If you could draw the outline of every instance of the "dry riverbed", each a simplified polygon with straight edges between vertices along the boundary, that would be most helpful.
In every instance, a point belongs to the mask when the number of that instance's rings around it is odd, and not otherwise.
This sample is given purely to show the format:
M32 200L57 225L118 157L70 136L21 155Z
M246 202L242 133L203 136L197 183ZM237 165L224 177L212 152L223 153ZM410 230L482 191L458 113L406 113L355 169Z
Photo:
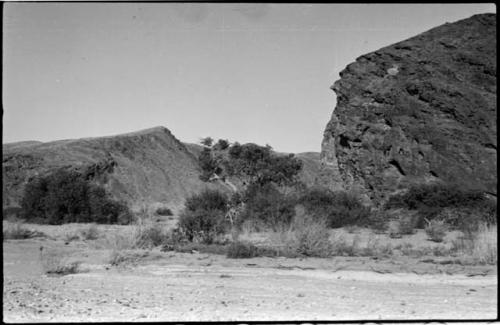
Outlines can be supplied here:
M161 252L157 250L139 252L138 259L118 266L109 265L109 250L95 248L91 241L73 241L67 244L63 241L44 238L3 241L4 267L3 318L5 322L177 321L325 320L434 319L489 319L497 317L497 266L466 266L455 264L425 263L419 260L402 257L387 259L364 257L307 258L299 259L262 257L249 259L228 259L224 256L195 253ZM81 262L78 273L61 276L51 276L44 274L41 262L44 252L57 250Z

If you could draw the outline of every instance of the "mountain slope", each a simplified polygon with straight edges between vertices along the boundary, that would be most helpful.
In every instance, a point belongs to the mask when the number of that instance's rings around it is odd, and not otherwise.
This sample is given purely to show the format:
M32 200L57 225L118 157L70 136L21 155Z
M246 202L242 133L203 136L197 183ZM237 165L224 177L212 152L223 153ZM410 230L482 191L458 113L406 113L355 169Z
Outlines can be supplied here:
M44 175L57 168L65 168L76 169L86 174L88 178L103 185L114 197L125 201L133 208L138 209L144 204L150 205L161 204L167 205L175 210L179 210L187 196L208 187L227 191L226 187L216 184L208 184L199 180L199 169L196 157L164 127L157 127L141 131L113 136L72 140L64 140L45 143L17 143L3 145L3 206L18 206L25 183L34 175Z

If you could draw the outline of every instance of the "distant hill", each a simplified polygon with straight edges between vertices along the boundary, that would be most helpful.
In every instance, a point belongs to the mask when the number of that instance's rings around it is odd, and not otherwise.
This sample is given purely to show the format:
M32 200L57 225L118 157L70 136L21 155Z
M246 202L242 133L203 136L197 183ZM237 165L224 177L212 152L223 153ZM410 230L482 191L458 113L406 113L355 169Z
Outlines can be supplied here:
M175 210L181 208L186 197L205 188L214 188L224 191L228 191L227 187L216 183L204 183L199 178L200 172L196 156L188 147L173 136L169 130L163 127L157 127L145 130L113 136L54 141L45 143L37 142L25 142L4 144L2 169L3 177L3 207L19 205L24 187L28 180L36 175L44 175L58 168L74 169L86 174L92 181L102 184L115 198L124 200L134 209L140 208L143 204L152 205L166 205Z

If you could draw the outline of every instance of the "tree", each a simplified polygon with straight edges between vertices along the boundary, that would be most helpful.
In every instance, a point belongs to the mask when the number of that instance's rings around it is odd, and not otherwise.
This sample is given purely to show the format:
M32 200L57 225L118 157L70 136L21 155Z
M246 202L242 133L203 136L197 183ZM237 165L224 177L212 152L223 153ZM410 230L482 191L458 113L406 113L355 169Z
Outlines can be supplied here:
M213 138L209 137L204 137L206 138L202 138L200 141L201 144L207 147L211 147L213 143Z

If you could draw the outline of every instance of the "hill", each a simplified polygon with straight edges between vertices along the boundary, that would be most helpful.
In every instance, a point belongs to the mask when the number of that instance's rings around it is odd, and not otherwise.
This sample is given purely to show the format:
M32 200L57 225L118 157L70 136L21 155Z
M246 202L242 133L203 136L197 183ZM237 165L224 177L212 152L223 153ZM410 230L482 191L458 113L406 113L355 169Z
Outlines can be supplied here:
M58 168L76 169L93 181L102 184L115 198L123 200L136 210L143 205L166 205L174 210L178 210L188 195L198 192L207 187L216 188L227 192L226 187L219 184L208 184L199 180L199 169L196 156L181 142L173 136L169 130L163 127L157 127L145 130L113 136L54 141L45 143L33 142L3 144L3 207L18 206L24 186L34 175L44 175Z

